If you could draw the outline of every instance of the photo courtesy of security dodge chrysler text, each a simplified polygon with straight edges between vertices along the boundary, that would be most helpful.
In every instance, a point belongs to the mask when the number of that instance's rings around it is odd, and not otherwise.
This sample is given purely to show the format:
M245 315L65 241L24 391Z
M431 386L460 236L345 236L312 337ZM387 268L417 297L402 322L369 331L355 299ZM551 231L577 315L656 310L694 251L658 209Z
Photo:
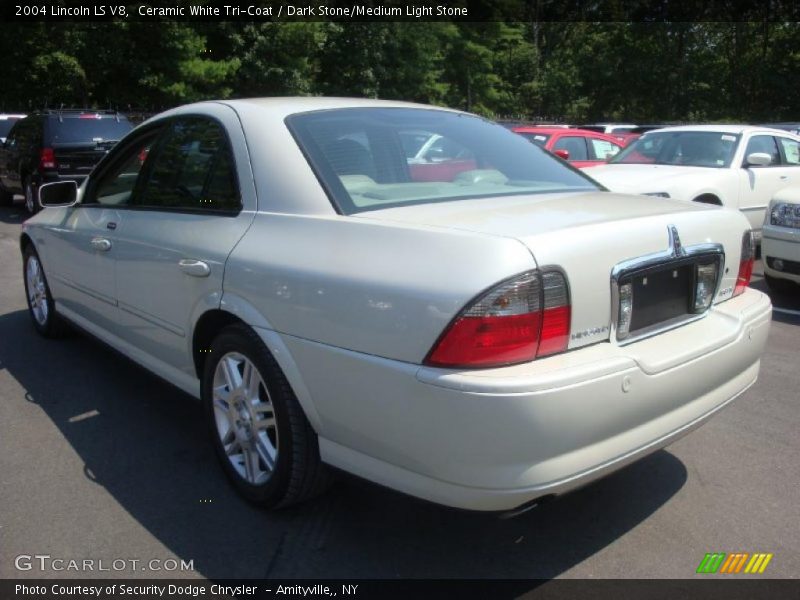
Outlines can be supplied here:
M448 506L485 511L516 511L583 485L663 447L703 423L755 383L771 317L769 297L748 287L755 257L751 227L740 211L666 198L631 196L607 191L587 175L498 124L460 111L398 102L310 97L212 101L183 106L156 116L123 137L80 186L66 181L42 185L37 199L44 210L24 223L19 244L32 325L42 336L57 336L68 323L77 326L201 401L224 473L243 496L266 507L283 507L324 491L334 467L404 493Z

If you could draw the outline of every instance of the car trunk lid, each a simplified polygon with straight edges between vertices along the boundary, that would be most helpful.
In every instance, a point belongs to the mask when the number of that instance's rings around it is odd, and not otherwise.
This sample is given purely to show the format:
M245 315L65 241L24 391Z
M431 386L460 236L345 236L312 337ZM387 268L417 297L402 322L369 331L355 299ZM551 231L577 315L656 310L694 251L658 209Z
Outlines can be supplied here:
M738 211L661 198L646 198L601 192L506 197L446 202L370 211L358 214L359 218L377 219L420 225L450 228L517 239L530 250L539 268L558 267L567 274L572 306L570 349L609 339L612 325L612 272L623 263L659 253L666 254L674 243L670 232L673 227L683 248L712 244L722 244L726 262L716 301L731 297L736 278L742 238L747 225Z

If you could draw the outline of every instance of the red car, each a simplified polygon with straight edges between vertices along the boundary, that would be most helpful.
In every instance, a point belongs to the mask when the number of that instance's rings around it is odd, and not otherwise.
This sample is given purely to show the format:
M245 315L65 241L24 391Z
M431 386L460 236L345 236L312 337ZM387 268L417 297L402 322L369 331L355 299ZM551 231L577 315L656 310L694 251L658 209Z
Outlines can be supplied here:
M541 146L578 168L585 168L603 164L623 148L623 144L613 136L582 129L551 127L518 126L511 129L516 133Z

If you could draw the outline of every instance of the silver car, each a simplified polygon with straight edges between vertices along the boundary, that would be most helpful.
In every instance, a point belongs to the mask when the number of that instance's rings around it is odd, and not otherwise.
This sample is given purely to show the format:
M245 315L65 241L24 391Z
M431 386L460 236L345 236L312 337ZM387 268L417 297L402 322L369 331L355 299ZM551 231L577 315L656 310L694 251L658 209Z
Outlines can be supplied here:
M202 102L166 112L142 124L117 145L79 188L64 182L41 187L39 201L48 208L24 224L21 239L27 295L34 326L43 336L57 335L67 320L202 401L222 467L245 498L270 507L284 506L308 498L325 487L329 465L412 495L451 506L481 510L515 510L579 486L670 443L711 417L755 382L771 316L769 298L748 287L755 252L748 222L739 212L672 200L617 195L501 126L466 113L411 104L365 100L300 98ZM428 162L409 159L408 137L436 138L449 151Z

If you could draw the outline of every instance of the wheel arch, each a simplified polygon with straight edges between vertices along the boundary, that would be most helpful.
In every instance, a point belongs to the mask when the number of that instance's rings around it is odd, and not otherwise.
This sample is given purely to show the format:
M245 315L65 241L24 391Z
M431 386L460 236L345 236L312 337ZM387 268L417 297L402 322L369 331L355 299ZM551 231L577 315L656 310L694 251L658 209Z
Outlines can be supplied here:
M254 322L254 319L249 318L251 306L241 299L236 300L226 295L222 307L211 309L201 314L194 326L192 336L192 356L197 377L202 381L205 360L215 337L226 327L235 324L242 324L252 329L260 338L270 352L282 371L314 431L319 434L321 430L321 421L310 394L303 380L300 369L280 336L263 317Z
M20 236L19 242L20 246L20 250L23 254L28 246L32 246L35 250L35 245L33 240L29 234L24 231Z
M703 192L694 197L693 200L695 202L714 205L723 206L723 203L719 195L713 192Z

